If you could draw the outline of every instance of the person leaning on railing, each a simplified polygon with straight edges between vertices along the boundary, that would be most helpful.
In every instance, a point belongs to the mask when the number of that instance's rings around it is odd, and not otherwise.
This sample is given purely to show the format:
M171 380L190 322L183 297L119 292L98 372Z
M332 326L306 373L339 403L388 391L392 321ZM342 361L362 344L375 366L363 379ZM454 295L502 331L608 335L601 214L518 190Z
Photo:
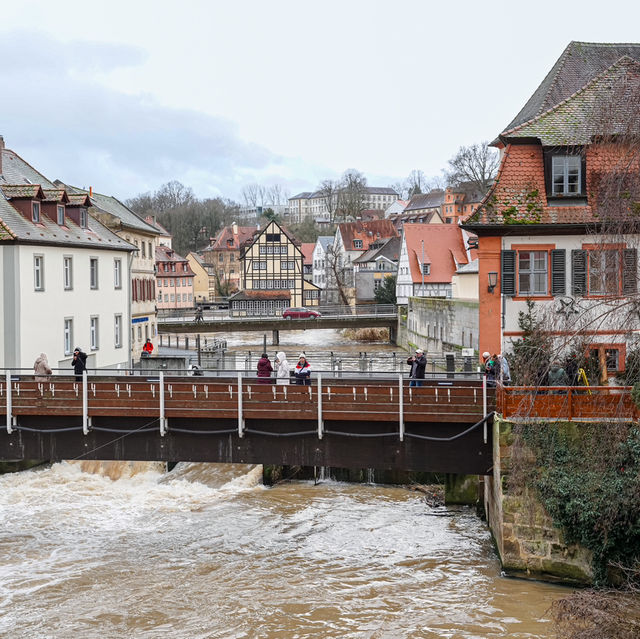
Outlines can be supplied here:
M310 375L311 373L311 368L309 362L308 362L304 353L301 353L298 362L295 368L294 375L296 379L296 384L301 385L311 385Z
M425 377L425 372L427 361L423 349L416 349L415 356L409 357L407 360L407 364L411 366L410 376L411 378L410 386L422 386L422 381Z

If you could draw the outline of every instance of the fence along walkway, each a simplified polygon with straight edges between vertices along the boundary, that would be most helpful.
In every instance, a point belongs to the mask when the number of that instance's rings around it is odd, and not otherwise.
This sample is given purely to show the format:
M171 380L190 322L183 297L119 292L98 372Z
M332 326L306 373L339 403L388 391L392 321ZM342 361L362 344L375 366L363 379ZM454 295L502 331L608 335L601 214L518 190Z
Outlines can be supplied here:
M86 376L84 383L54 376L47 382L35 382L28 376L4 378L0 381L0 414L6 414L7 430L11 431L12 426L20 416L31 415L64 416L83 416L86 431L92 417L114 417L135 416L165 420L174 417L213 420L237 420L240 426L245 419L303 420L334 421L411 423L418 422L444 422L466 424L477 422L484 417L482 383L473 381L445 382L426 380L422 387L409 387L408 380L399 375L396 380L349 380L316 376L311 386L265 384L254 378L244 378L240 373L234 379L167 377L162 372L157 376L120 376L111 378ZM489 406L493 406L493 393L489 391Z
M547 419L573 421L619 420L636 421L640 418L640 412L631 398L630 387L616 386L578 387L559 387L504 387L498 391L498 410L505 419Z

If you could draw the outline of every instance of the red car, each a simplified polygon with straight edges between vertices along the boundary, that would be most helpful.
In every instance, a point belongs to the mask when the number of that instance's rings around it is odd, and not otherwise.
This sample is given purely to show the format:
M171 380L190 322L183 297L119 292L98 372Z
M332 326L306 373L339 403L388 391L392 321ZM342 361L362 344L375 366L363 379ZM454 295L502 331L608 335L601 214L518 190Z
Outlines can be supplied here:
M284 310L282 315L284 319L313 319L321 317L320 313L316 311L302 307L292 307Z

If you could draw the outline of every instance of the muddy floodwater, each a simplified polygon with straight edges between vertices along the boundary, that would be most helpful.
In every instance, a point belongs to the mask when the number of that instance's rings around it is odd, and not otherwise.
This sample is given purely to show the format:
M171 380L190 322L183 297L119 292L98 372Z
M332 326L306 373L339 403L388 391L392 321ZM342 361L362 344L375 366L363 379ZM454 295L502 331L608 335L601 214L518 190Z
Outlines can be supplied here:
M177 639L222 638L422 638L553 637L547 611L552 601L569 591L560 587L502 577L486 527L471 508L429 508L421 494L398 487L344 484L330 481L283 483L269 489L261 485L261 466L180 464L169 474L159 465L74 463L0 476L0 637L15 639L167 638Z

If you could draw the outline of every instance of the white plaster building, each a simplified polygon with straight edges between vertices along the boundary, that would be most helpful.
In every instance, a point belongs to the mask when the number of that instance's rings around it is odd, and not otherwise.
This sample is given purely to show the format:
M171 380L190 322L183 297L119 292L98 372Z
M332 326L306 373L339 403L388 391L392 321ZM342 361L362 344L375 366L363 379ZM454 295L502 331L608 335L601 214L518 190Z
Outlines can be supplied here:
M128 328L130 321L130 255L136 249L89 215L90 200L86 194L69 194L39 173L12 151L4 148L4 141L0 138L0 296L2 302L0 316L0 366L32 369L34 361L41 352L47 353L51 367L70 372L73 348L79 345L88 355L87 367L127 367L130 363L130 338Z
M326 262L328 248L333 245L334 240L334 236L320 236L316 241L313 253L312 280L315 285L322 289L326 288L327 283Z

